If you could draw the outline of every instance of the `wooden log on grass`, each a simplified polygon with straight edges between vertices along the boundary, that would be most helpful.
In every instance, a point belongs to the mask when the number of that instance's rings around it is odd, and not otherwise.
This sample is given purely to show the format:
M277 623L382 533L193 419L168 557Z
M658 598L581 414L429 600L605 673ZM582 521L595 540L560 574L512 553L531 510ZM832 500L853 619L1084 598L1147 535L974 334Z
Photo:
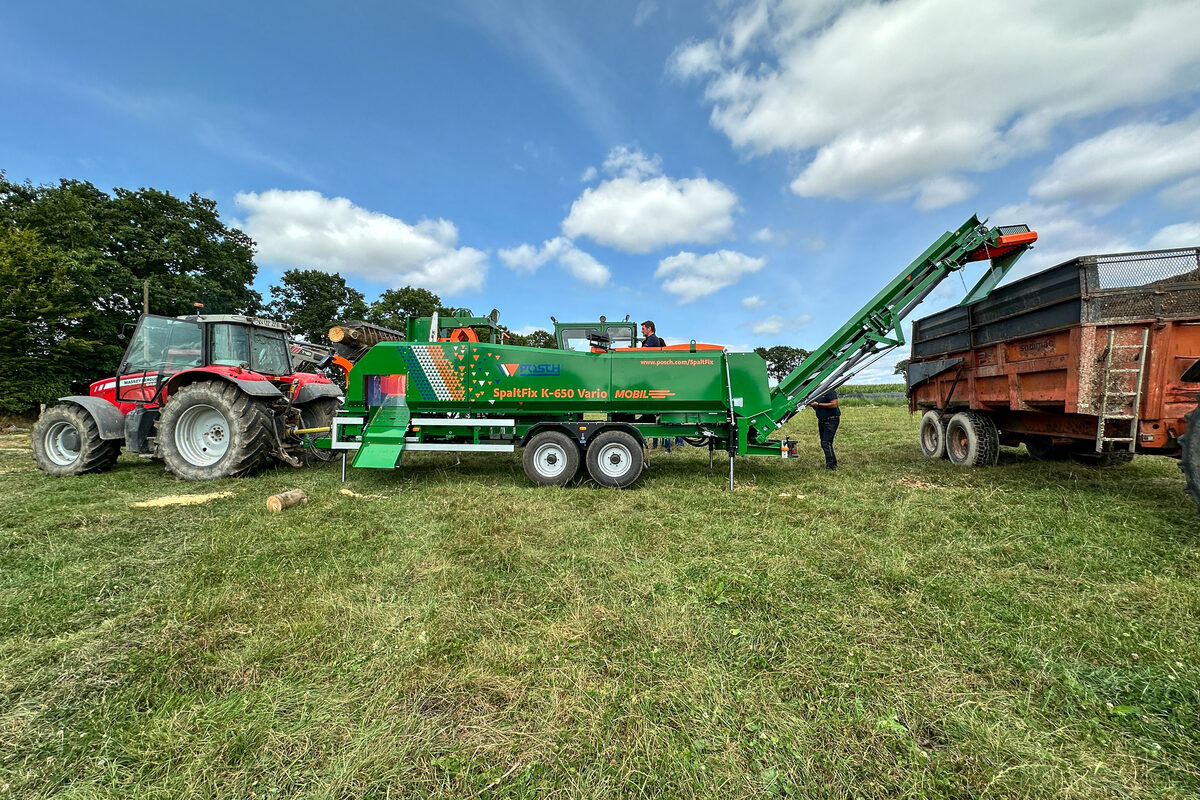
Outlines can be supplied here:
M300 489L294 489L279 494L273 495L267 498L266 503L267 509L272 512L279 512L286 508L301 504L307 503L308 498L305 492Z

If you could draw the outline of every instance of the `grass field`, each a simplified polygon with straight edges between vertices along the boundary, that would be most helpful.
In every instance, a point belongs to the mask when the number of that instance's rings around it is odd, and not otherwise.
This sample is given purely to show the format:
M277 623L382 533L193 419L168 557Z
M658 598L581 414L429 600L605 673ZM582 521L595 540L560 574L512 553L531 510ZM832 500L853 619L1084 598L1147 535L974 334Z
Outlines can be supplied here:
M1021 451L1005 450L996 468L968 470L922 458L915 443L917 420L900 407L848 406L838 437L841 471L824 472L811 413L798 416L790 431L804 441L797 461L740 459L735 493L726 491L727 461L709 471L706 450L650 451L650 469L631 491L534 489L514 456L411 456L397 473L353 472L343 496L336 465L198 485L176 482L157 464L126 455L111 474L54 480L34 470L24 434L0 436L0 797L282 797L757 797L1186 798L1200 796L1200 523L1175 462L1147 457L1113 470L1033 462ZM233 494L191 507L133 508L134 501L196 491ZM264 497L295 486L308 491L310 504L270 515Z

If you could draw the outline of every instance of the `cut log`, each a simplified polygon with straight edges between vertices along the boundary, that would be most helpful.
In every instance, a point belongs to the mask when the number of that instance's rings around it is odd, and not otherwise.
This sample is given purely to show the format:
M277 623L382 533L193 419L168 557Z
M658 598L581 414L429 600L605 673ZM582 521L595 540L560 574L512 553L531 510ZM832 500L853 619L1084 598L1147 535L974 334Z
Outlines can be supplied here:
M273 495L267 498L266 503L267 509L272 512L279 512L286 508L301 504L307 503L308 498L305 492L300 489L294 489L279 494Z

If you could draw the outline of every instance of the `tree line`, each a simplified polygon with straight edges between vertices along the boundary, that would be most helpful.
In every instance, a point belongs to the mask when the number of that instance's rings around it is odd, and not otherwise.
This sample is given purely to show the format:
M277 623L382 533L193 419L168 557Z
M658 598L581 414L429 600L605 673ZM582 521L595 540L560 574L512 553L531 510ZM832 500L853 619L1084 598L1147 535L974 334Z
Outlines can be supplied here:
M329 327L335 321L359 319L402 330L407 317L452 313L436 294L419 287L390 288L371 303L339 275L311 269L288 269L266 300L252 288L258 269L253 259L255 244L245 233L222 222L215 202L194 193L185 199L157 189L116 189L110 194L85 181L62 179L56 184L38 185L13 182L0 170L0 285L8 290L0 298L0 413L24 413L67 394L85 393L89 383L115 373L124 350L123 334L137 319L146 298L151 313L173 316L195 313L198 303L206 314L261 314L290 324L296 332L314 342L326 342ZM510 343L553 347L553 338L543 330L526 337L509 332Z

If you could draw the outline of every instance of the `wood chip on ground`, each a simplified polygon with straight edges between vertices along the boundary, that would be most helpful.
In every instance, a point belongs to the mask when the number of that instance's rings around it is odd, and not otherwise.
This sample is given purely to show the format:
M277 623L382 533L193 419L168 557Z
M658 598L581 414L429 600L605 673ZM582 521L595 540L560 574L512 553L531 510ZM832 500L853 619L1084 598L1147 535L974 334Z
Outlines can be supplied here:
M361 494L346 488L341 488L338 493L348 496L360 499L383 499L384 496L380 494Z
M912 478L902 477L897 480L897 484L910 488L922 490L943 489L948 487L932 483L918 479Z
M169 495L145 501L134 502L129 505L136 508L153 508L178 505L194 505L206 503L212 500L233 497L233 492L226 491L207 494L179 495Z

